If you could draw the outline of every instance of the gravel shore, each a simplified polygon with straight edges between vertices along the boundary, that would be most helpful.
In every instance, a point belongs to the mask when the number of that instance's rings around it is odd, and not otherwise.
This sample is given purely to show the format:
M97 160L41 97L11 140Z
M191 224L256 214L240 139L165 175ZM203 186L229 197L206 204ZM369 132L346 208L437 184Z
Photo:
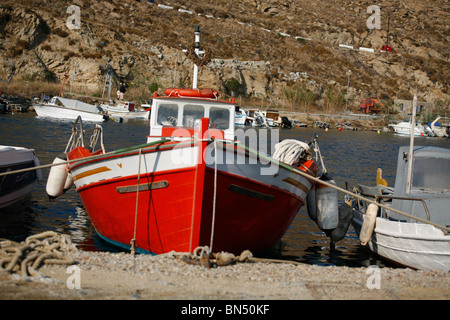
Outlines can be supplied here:
M450 274L445 272L371 267L367 268L325 267L303 264L268 262L247 262L212 268L187 263L172 255L155 256L145 255L133 255L125 253L87 252L78 250L71 254L76 263L70 267L59 265L44 265L39 270L41 275L36 277L25 277L0 271L0 299L60 299L64 300L81 299L85 300L98 299L123 299L182 300L331 300L341 299L366 300L400 300L405 299L450 300Z

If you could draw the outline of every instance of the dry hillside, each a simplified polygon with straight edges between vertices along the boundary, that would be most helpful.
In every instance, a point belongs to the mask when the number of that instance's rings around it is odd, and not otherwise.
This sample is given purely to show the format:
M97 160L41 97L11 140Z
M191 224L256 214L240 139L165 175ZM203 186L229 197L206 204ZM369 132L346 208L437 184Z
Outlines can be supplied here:
M120 79L126 80L133 99L144 101L158 87L191 85L192 62L182 50L192 48L195 27L199 26L202 33L201 44L212 60L200 70L199 87L215 87L224 94L230 94L233 87L242 98L259 98L265 103L304 111L309 108L327 110L341 110L345 107L349 80L348 109L357 110L360 99L377 97L390 105L398 98L410 100L416 91L420 100L434 103L436 107L447 112L449 107L450 33L448 22L450 7L448 0L398 0L388 1L328 0L318 1L296 0L246 0L242 1L204 0L191 1L174 0L149 1L115 0L107 1L81 0L59 1L3 0L0 6L0 79L17 83L41 80L61 82L69 67L66 91L74 70L74 92L81 91L101 96L107 72L113 73L115 84ZM367 13L367 8L374 3L381 9L381 29L369 29L366 24L372 13ZM80 8L80 29L70 29L67 24L74 12L67 10L72 4ZM379 48L387 42L388 20L389 24L389 44L397 53L382 53ZM370 53L360 48L374 49Z

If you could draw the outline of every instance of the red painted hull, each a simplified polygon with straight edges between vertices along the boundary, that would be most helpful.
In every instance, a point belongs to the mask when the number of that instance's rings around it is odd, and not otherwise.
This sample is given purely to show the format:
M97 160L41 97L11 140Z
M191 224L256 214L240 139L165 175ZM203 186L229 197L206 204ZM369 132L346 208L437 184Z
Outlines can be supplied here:
M303 200L281 189L219 171L214 229L213 246L214 252L225 251L238 254L247 249L255 253L261 252L270 249L275 246L285 233L298 211L304 204ZM202 230L200 238L200 245L209 245L212 221L213 193L214 170L207 170L205 189L210 191L205 193L203 201L203 209Z
M196 168L184 170L149 174L140 178L140 185L160 181L168 181L168 187L150 190L140 190L136 228L136 247L155 254L165 253L174 250L180 252L191 252L198 246L212 246L214 252L225 251L238 254L247 249L257 253L271 248L281 239L304 201L283 190L224 172L218 172L215 209L214 230L213 225L214 171L206 167L204 191L202 195L195 194L195 182ZM128 246L134 235L136 204L136 192L118 193L118 187L137 185L137 176L124 179L114 179L79 188L78 191L95 228L101 236L123 246ZM193 207L197 197L202 199L201 210L196 211ZM212 229L213 237L211 241Z
M90 152L80 147L69 152L68 159L81 159L70 166L75 184L88 214L97 232L105 239L123 247L130 247L133 240L137 249L156 254L171 252L191 252L200 246L208 246L213 253L223 251L239 254L245 249L256 253L271 249L282 237L302 205L309 189L313 185L305 178L300 178L285 168L261 175L262 163L250 164L254 156L243 149L225 144L221 146L214 144L216 155L212 159L206 138L195 141L186 141L180 144L173 142L158 142L142 149L120 153L107 154L98 159L83 160ZM208 119L202 118L199 137L212 132L208 128ZM235 163L227 163L231 156L237 156ZM214 166L206 165L214 159ZM220 149L225 158L220 158Z

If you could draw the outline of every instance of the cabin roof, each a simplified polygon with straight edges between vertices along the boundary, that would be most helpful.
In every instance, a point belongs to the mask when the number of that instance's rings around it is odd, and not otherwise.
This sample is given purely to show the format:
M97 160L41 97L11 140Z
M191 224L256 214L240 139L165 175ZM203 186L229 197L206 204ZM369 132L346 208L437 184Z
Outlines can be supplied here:
M444 158L450 158L450 149L440 148L441 147L427 146L414 146L414 157L430 157L435 158L439 157ZM399 152L403 154L405 152L409 154L410 147L408 146L401 146Z

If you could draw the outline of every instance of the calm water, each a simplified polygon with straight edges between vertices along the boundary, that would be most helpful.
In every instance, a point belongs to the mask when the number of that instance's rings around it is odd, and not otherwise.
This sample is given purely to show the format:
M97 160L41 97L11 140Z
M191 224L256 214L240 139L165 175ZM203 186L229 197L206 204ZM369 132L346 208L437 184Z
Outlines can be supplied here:
M394 186L398 147L404 145L409 145L409 138L387 133L378 134L374 132L344 130L340 132L334 129L327 131L318 128L319 143L322 154L325 158L325 167L340 187L345 187L345 181L350 185L365 184L374 185L377 168L383 168L383 176L390 186ZM70 234L79 247L84 250L115 250L98 238L75 190L71 189L64 195L53 201L49 201L43 184L36 187L31 196L18 207L0 212L0 237L21 241L30 235L50 230ZM351 226L345 238L337 243L336 250L330 252L328 239L308 216L305 208L300 211L283 239L282 258L321 265L360 266L375 264L382 266L388 264L371 255L359 245L356 234ZM0 114L0 144L26 147L35 149L41 164L48 164L65 149L73 123L62 121L53 121L37 118L33 112L21 114ZM131 121L127 123L107 122L103 124L106 151L144 143L149 130L147 121ZM310 128L280 129L280 139L293 138L304 141L310 141L314 129ZM416 145L425 144L450 148L450 140L434 138L416 138ZM48 177L49 169L43 169L44 181ZM85 127L93 126L86 122Z

